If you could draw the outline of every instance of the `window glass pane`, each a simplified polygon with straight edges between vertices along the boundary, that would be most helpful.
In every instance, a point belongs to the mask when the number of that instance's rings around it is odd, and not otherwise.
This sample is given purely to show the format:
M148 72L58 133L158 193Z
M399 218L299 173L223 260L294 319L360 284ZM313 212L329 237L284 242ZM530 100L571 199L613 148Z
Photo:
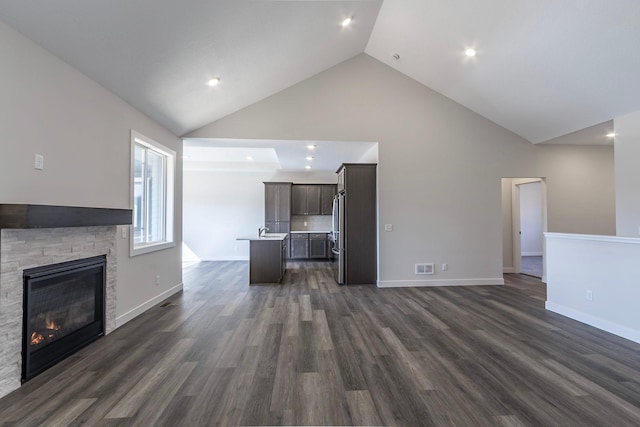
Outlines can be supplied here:
M145 157L146 149L140 145L136 144L134 148L135 152L134 159L134 186L133 221L133 235L134 243L144 243L144 219L146 215L145 210L144 196L145 192L145 176L146 166Z
M165 176L165 156L148 149L147 152L147 172L146 176L147 194L147 230L146 243L164 241L164 232L165 190L164 186Z
M133 178L132 187L133 225L131 235L131 256L137 255L173 246L173 213L170 209L173 205L173 183L175 154L172 150L132 132L132 174Z

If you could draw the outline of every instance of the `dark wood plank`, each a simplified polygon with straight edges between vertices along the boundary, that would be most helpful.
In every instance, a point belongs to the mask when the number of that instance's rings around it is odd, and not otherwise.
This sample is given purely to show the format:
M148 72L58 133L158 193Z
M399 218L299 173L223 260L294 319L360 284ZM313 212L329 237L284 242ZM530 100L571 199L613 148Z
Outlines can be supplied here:
M122 225L132 224L133 213L132 209L123 209L40 205L24 204L0 204L0 229L6 228L15 229L71 227Z
M153 425L433 425L437 426L640 425L640 345L544 310L545 284L525 275L505 275L506 286L382 289L371 286L338 286L333 280L328 262L289 262L283 285L249 287L247 262L198 263L184 271L185 291L157 306L23 385L20 389L0 400L0 425L142 426Z

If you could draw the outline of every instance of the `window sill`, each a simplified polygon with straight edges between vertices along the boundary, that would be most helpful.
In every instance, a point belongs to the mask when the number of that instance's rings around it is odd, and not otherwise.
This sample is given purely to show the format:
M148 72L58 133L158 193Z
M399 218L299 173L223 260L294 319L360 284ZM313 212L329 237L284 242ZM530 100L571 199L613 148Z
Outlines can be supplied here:
M175 247L175 242L171 241L172 242L165 242L162 242L142 245L138 245L130 248L130 257L132 257L149 253Z

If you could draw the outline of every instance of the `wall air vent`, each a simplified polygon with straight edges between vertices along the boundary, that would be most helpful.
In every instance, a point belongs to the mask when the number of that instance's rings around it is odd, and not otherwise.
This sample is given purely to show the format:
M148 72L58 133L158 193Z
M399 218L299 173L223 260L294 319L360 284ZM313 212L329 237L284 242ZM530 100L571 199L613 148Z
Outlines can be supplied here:
M415 274L418 275L423 275L434 274L434 264L432 263L417 263L419 264L415 264Z

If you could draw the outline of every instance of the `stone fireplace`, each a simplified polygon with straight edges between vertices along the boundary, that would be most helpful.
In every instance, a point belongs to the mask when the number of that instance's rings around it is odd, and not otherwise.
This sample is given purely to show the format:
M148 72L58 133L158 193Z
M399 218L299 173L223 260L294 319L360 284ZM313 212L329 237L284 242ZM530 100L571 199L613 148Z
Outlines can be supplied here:
M131 224L131 210L53 207L53 211L37 205L0 205L0 397L20 387L22 375L24 280L24 272L45 266L96 257L104 257L106 264L105 268L104 313L104 328L106 335L115 329L116 321L116 281L117 263L116 248L117 224ZM16 210L15 208L27 206L35 209ZM64 216L66 211L73 214ZM38 229L38 225L46 227ZM52 216L45 213L53 212Z

